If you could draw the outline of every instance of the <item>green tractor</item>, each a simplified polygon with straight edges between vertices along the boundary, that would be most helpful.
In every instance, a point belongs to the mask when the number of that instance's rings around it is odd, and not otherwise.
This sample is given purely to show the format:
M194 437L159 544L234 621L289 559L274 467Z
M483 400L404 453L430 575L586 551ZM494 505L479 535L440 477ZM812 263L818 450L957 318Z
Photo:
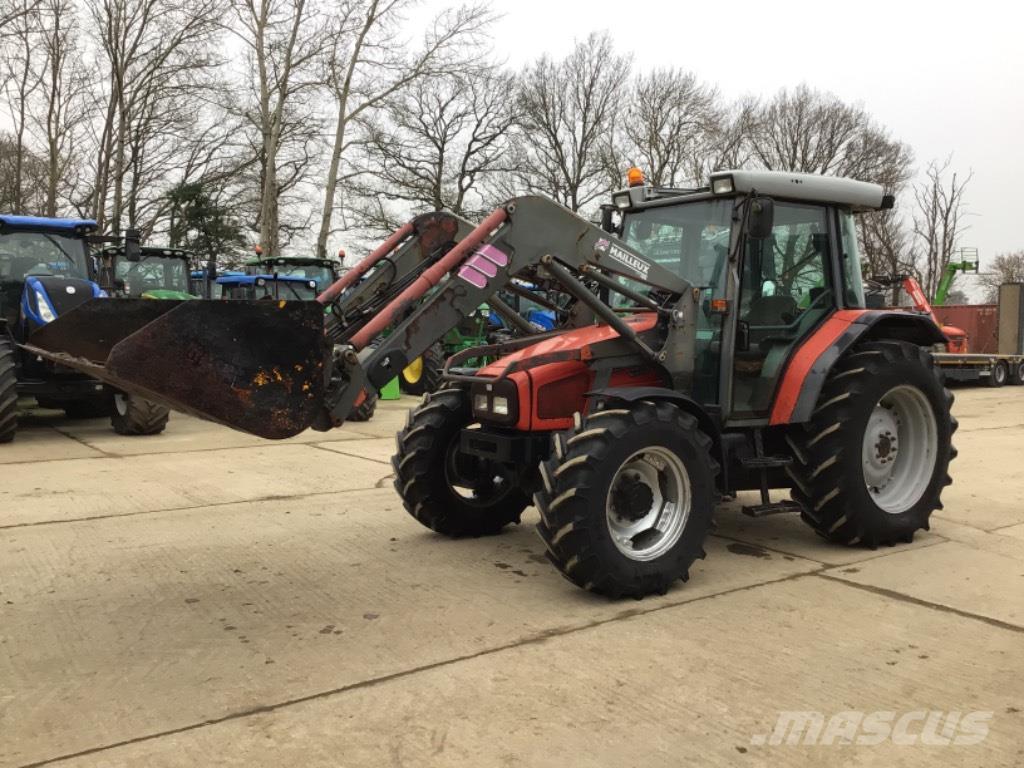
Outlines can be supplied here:
M194 257L189 251L173 248L142 246L136 252L126 255L125 246L107 246L100 253L100 262L106 267L104 271L113 275L112 285L106 288L113 295L120 297L183 300L198 298L198 294L194 293L190 282L191 268Z

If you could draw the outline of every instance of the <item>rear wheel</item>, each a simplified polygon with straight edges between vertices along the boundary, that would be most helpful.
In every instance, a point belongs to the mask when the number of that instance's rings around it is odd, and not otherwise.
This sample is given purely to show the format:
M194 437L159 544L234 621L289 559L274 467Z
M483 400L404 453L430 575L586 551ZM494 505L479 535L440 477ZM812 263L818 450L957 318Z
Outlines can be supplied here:
M1007 382L1009 378L1009 372L1006 363L1002 361L996 361L992 367L987 382L988 386L996 388L1004 386Z
M670 403L642 402L595 412L579 420L575 429L554 436L553 454L541 467L543 486L534 498L542 519L537 529L547 548L547 556L569 581L583 588L613 597L663 594L675 580L686 580L693 560L704 557L703 543L710 527L715 501L715 478L719 468L711 453L713 441L699 429L696 418Z
M520 488L508 466L459 451L461 431L473 423L468 393L460 389L446 389L425 395L422 404L410 412L407 425L397 436L397 451L392 461L395 472L395 486L408 512L425 527L451 537L477 536L495 534L507 525L519 521L522 512L529 504L529 498Z
M1010 369L1010 383L1014 385L1020 385L1024 384L1024 360L1022 360L1012 365Z
M951 482L947 466L956 453L950 441L957 425L949 410L954 397L945 387L928 351L906 342L877 342L863 344L839 361L826 382L810 423L790 430L788 438L795 460L787 469L793 481L793 498L804 506L803 518L818 534L831 541L872 546L910 541L917 530L928 528L931 512L941 508L940 496L943 488Z
M443 347L439 344L435 344L404 368L400 374L399 381L401 391L408 394L419 395L437 390L442 382L441 374L446 358Z
M145 436L158 434L164 430L169 419L169 410L165 407L133 395L117 392L111 394L112 404L110 410L111 425L116 433L129 436Z
M18 396L14 352L13 346L7 338L0 336L0 443L7 443L13 441L16 433L18 424L17 403Z

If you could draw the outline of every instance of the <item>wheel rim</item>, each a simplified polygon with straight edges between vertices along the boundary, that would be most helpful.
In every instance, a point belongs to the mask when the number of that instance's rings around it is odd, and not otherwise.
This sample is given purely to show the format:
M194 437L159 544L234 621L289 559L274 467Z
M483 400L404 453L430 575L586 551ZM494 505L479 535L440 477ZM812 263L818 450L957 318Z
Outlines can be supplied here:
M660 447L648 447L633 454L621 465L612 480L606 503L606 522L613 542L618 550L628 558L639 561L650 561L663 555L677 543L685 527L690 514L692 499L689 475L680 459L672 450Z
M114 403L117 414L121 416L126 416L128 411L128 399L126 395L118 393L115 393L114 398Z
M408 383L413 384L417 383L421 379L423 372L423 361L422 357L418 357L403 369L402 374L404 380Z
M1007 376L1005 367L1002 364L998 363L992 369L992 375L995 379L997 383L1005 383Z
M457 436L446 452L445 465L445 478L451 492L465 502L473 505L484 506L492 505L510 492L512 485L508 477L503 474L495 464L485 459L461 453L459 440Z
M862 445L863 468L865 482L875 504L887 513L899 514L913 507L922 497L931 481L938 453L938 431L934 412L929 401L922 391L910 385L901 385L890 390L880 398L869 418Z

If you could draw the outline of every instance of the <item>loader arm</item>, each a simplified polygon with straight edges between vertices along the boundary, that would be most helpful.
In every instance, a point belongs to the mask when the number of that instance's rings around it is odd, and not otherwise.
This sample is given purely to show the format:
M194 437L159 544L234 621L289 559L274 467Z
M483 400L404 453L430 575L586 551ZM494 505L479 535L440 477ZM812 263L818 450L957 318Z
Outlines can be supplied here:
M672 378L685 378L692 374L696 303L689 283L612 236L553 201L536 195L512 199L495 211L352 336L349 348L336 350L336 365L326 399L329 426L341 423L364 387L381 388L459 322L462 318L509 284L514 277L555 283L556 287L588 305L595 315L629 337L641 352L663 365ZM625 277L663 293L661 303L648 298L646 308L665 314L667 335L656 351L640 338L582 282L595 279L601 282L607 287L618 284L609 277ZM375 347L368 347L387 326L395 329ZM646 298L629 291L637 301Z
M311 427L324 430L340 425L369 389L378 389L517 276L561 290L583 305L577 323L595 317L613 327L639 359L659 364L678 382L692 375L696 298L689 283L555 202L530 195L510 200L474 227L449 213L428 214L409 222L313 302L242 301L144 302L151 306L139 307L130 300L92 301L44 328L25 345L32 353L94 376L119 389L240 430L270 438L286 438ZM622 293L642 310L657 313L660 322L642 338L596 295L597 289ZM620 284L620 276L653 290L649 295ZM335 307L325 324L323 305Z

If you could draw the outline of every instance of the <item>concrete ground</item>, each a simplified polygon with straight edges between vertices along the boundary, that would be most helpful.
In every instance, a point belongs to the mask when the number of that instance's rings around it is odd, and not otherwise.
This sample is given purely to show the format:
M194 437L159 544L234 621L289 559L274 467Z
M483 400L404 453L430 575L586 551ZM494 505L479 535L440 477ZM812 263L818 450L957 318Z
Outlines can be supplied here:
M574 589L547 564L529 512L520 526L499 537L452 542L431 534L404 513L390 483L392 440L411 401L383 403L374 421L273 444L178 415L159 438L121 438L102 421L69 422L42 411L32 414L15 444L0 447L0 765L231 765L246 766L676 766L1023 765L1024 756L1024 388L959 390L956 478L928 532L909 545L875 551L826 546L792 515L749 521L732 505L721 507L705 561L665 597L615 603ZM771 744L779 714L788 711L888 713L907 718L902 738L849 746ZM921 737L931 710L946 718L981 712L981 743L941 746L949 739Z

